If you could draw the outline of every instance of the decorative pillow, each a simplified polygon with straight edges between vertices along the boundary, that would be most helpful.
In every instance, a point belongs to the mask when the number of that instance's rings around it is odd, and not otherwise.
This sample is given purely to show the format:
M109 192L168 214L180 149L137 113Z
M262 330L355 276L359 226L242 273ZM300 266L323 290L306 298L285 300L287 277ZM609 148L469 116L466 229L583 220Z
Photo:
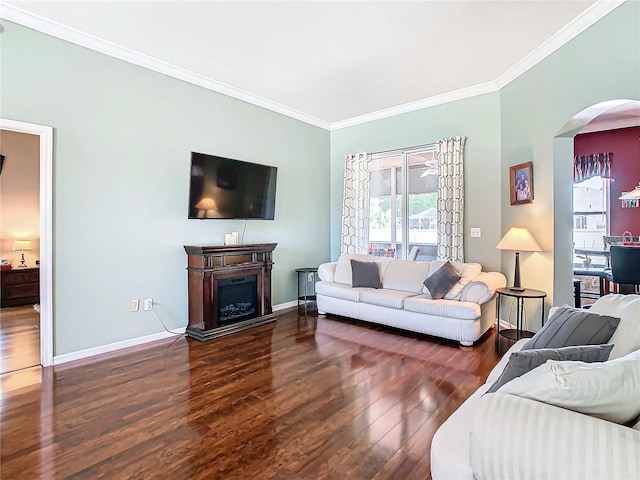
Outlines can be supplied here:
M558 308L555 313L541 329L523 346L522 350L541 348L559 348L567 346L604 344L608 342L620 322L620 318L594 313L587 310L564 306Z
M453 287L444 297L446 299L455 299L459 300L462 291L469 282L475 278L482 272L482 264L476 263L450 262L457 272L461 277L459 281ZM428 276L434 274L443 265L448 262L435 260L431 262ZM423 293L430 294L428 288L424 287L423 289Z
M567 361L581 361L586 363L599 362L603 362L607 360L614 345L608 345L590 345L565 347L557 349L537 349L515 352L510 355L508 362L499 378L495 382L486 393L493 393L509 381L519 377L550 360Z
M378 263L374 262L364 262L352 259L350 260L352 273L352 286L355 287L381 288Z
M443 266L438 269L435 273L429 276L424 280L424 284L429 291L432 299L442 299L457 283L461 277L457 271L450 262L446 262Z
M610 358L613 359L618 358L640 349L640 330L639 326L640 312L640 296L635 295L610 294L598 299L592 306L590 312L620 317L621 321L610 339L608 343L614 344L614 348L611 353Z
M568 409L620 424L625 424L635 418L640 412L640 350L617 359L604 362L590 363L570 361L557 361L551 360L502 386L497 392L515 395Z
M360 261L371 261L372 257L368 255L364 254L342 254L338 259L334 275L334 282L339 283L351 285L352 281L352 274L350 260L353 259Z

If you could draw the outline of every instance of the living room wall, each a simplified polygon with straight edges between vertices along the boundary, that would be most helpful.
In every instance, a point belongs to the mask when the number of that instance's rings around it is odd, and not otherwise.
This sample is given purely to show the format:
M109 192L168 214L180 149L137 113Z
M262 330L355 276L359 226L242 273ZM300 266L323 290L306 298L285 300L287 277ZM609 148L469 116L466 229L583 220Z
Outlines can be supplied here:
M548 305L572 302L570 281L554 285L554 236L560 236L568 246L569 252L560 266L564 277L571 277L570 243L572 220L569 212L560 232L554 228L554 218L563 206L554 203L554 181L560 190L571 189L572 155L566 155L567 168L557 168L554 164L554 138L565 123L584 108L603 101L622 98L640 99L640 2L626 2L605 17L496 93L449 103L336 131L331 136L331 253L333 258L339 256L344 153L371 152L432 142L448 136L464 135L468 137L465 154L465 260L480 262L486 270L500 270L513 282L514 252L499 253L494 247L511 226L528 227L544 251L521 255L523 285L546 291ZM527 161L533 161L535 197L533 203L514 206L509 205L509 167ZM470 238L470 227L482 227L482 239ZM534 330L539 325L540 313L531 312ZM554 176L554 169L561 173Z
M295 268L318 264L329 257L329 186L329 131L57 39L3 20L0 84L1 117L54 127L54 355L59 355L157 333L164 331L152 312L129 313L129 299L154 298L156 314L171 328L185 327L187 320L186 256L182 245L223 244L225 232L243 231L245 222L237 220L187 220L189 165L191 151L215 154L279 167L275 221L247 221L244 243L276 242L273 275L273 304L293 302L296 297Z
M617 99L640 99L640 2L626 2L501 90L501 133L502 171L507 170L509 166L527 161L533 161L535 197L533 204L508 206L508 181L502 181L502 224L503 230L515 225L529 227L544 252L529 254L522 259L523 283L527 286L549 292L548 302L553 304L572 303L571 204L563 199L554 200L554 185L557 192L570 191L572 184L572 155L554 159L554 138L566 123L585 108L601 102ZM513 255L506 251L503 255L503 273L513 270Z
M334 131L331 137L331 258L336 259L340 253L341 214L344 171L344 156L349 153L365 152L372 153L404 147L409 147L432 143L448 137L466 136L464 173L465 181L465 261L482 263L485 270L500 270L500 254L495 248L500 239L500 178L499 97L496 92L470 98ZM483 235L479 238L470 238L468 234L471 227L480 227Z

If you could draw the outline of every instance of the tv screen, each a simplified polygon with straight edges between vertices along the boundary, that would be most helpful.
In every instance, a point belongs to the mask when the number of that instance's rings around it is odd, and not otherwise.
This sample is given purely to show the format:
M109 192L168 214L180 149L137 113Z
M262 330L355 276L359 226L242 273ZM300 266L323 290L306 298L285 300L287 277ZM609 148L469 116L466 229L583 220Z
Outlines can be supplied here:
M274 219L277 168L223 157L192 152L191 158L189 202L188 219Z

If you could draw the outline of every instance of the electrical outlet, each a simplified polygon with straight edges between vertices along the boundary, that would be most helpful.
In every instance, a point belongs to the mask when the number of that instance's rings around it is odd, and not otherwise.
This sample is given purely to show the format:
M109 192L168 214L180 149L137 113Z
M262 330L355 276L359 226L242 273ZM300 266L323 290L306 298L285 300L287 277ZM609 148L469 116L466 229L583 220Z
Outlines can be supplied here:
M153 310L153 300L150 298L144 300L144 310L146 311Z
M131 312L135 312L139 310L139 300L137 299L132 299L130 302L130 310Z
M471 228L471 237L474 238L480 238L481 236L481 228Z

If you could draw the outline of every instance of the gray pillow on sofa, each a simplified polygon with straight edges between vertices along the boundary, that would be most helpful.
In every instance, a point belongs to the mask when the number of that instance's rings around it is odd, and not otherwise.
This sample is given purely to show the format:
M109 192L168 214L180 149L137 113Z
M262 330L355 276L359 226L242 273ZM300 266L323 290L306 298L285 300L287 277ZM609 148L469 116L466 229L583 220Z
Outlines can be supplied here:
M460 275L450 261L448 261L431 275L426 278L423 283L428 290L433 300L434 299L441 299L457 284L461 277Z
M596 362L603 362L608 360L610 353L613 348L612 344L605 345L595 345L573 346L556 349L547 348L541 349L526 350L515 352L510 355L509 360L501 375L486 393L492 393L498 390L502 386L515 378L519 377L550 360L569 361L580 361L589 363Z
M365 262L351 259L352 279L352 286L355 287L381 288L381 285L378 264L375 262Z
M620 322L620 318L600 314L567 306L561 306L542 328L523 346L522 350L541 348L559 348L568 346L605 344L612 336Z

